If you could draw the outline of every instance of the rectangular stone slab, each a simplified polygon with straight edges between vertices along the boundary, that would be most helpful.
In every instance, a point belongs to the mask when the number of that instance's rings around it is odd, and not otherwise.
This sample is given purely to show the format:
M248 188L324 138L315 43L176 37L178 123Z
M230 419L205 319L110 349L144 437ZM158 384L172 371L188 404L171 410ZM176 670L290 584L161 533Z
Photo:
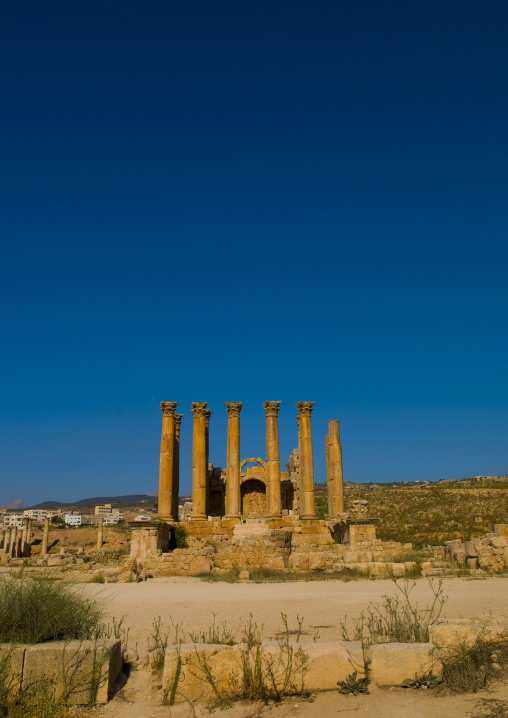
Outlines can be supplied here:
M122 666L121 641L113 640L90 641L69 641L51 642L33 645L25 648L23 672L23 686L25 687L36 681L46 681L50 689L54 690L56 697L64 697L69 704L107 703L110 692Z

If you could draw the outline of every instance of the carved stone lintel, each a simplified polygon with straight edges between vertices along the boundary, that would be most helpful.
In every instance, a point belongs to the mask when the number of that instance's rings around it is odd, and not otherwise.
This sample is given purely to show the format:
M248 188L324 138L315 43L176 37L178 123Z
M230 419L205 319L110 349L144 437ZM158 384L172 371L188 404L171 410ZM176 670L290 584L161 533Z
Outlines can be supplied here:
M227 410L229 416L235 417L239 417L243 406L242 402L225 402Z
M208 402L192 402L192 412L194 417L207 417L207 408Z
M267 416L277 416L280 408L281 401L268 401L263 403L264 408Z
M298 410L300 416L310 416L313 409L314 401L309 401L305 402L301 401L295 405Z
M160 406L164 416L175 416L175 412L177 405L177 401L173 402L161 401Z

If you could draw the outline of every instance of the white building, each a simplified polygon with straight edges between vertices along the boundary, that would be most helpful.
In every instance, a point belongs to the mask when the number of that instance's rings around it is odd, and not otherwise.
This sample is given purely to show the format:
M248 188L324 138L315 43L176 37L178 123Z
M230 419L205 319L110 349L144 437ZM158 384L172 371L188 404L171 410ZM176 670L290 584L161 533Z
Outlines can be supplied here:
M24 510L23 515L29 518L38 523L42 523L46 520L47 516L47 511L45 510L29 509L31 510Z
M65 523L71 526L80 526L82 522L82 518L81 514L70 514L68 513L64 515L64 517Z
M136 521L143 522L149 521L151 520L150 517L142 515L137 515L134 520Z
M12 527L13 526L23 528L23 514L13 513L6 513L4 516L4 526L8 526Z

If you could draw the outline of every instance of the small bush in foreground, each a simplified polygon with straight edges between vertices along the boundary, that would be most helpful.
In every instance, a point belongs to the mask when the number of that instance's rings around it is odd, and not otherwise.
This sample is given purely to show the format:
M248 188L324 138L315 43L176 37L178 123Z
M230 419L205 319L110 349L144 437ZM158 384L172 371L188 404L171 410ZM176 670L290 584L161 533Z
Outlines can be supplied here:
M490 680L507 674L508 666L508 635L493 639L486 639L481 633L472 645L462 642L455 648L449 648L442 660L443 668L442 675L444 684L453 692L476 692L485 687Z
M231 646L235 644L234 635L233 631L227 627L226 621L219 625L216 622L216 616L214 612L212 624L207 631L193 632L189 632L189 638L193 643L216 644L230 645Z
M89 639L95 634L99 627L103 611L97 599L87 595L84 588L78 588L60 581L9 576L0 578L0 643L26 643L30 644L54 640L77 639Z
M388 642L410 643L429 642L429 626L439 618L447 598L444 594L441 581L436 584L429 580L432 596L432 603L424 609L419 608L418 604L412 604L410 595L416 584L404 579L401 586L395 579L394 582L402 597L384 595L381 605L371 604L361 613L359 618L352 620L352 631L347 624L347 617L339 625L344 640L361 640L363 644L370 644Z

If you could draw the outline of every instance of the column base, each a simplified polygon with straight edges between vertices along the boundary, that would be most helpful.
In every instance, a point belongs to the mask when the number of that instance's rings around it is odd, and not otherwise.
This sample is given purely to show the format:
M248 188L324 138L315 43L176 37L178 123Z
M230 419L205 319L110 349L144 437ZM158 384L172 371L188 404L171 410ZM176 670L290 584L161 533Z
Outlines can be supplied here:
M207 515L205 514L198 514L194 515L191 515L191 522L198 521L207 521L208 519Z
M315 515L300 515L299 518L301 520L307 521L312 520L318 520L317 516Z

